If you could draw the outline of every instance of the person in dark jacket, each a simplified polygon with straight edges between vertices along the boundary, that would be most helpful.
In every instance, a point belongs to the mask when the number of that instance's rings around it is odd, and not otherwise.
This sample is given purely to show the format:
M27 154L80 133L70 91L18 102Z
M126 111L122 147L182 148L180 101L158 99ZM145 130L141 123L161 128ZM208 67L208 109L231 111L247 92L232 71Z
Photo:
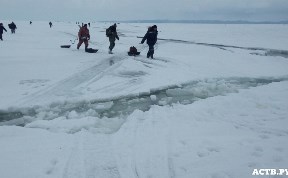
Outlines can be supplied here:
M109 43L110 41L109 49L108 53L111 54L113 54L112 51L115 46L115 43L116 39L119 40L119 37L117 33L116 28L117 27L116 22L115 24L111 26L107 29L108 31L107 37L109 37Z
M16 24L13 22L9 24L8 23L8 27L11 29L11 33L14 34L15 34L15 31L17 28Z
M78 33L79 42L77 46L77 48L78 50L84 41L85 46L85 50L87 49L88 45L88 40L90 40L89 28L88 30L87 25L88 24L84 24L83 27L81 27Z
M0 40L3 41L2 35L4 30L7 32L7 31L3 25L3 23L0 23Z
M143 38L141 42L142 45L147 39L147 43L149 47L149 49L147 53L147 58L151 57L153 60L154 50L154 45L156 44L157 40L158 33L157 28L156 24L155 26L154 24L151 28L150 26L147 32Z
M52 26L52 22L50 20L49 25L51 29Z

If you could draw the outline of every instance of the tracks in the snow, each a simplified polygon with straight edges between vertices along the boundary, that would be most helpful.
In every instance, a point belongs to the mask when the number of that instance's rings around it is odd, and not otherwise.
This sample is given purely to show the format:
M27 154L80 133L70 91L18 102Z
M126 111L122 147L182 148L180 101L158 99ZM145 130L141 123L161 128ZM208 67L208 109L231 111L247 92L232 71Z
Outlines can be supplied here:
M56 101L58 97L65 97L67 98L72 97L76 97L82 93L77 93L78 89L81 85L86 83L93 79L94 82L102 77L113 68L117 67L119 61L123 60L127 56L113 56L106 59L104 59L97 64L91 67L73 75L49 87L45 89L28 96L23 100L23 106L27 103L33 103L34 105L38 103L43 103L43 101L48 101L53 102L53 100Z
M74 143L69 157L68 158L63 171L63 178L119 178L121 177L118 170L114 156L113 150L110 141L111 138L110 135L92 135L88 133L80 133L74 136Z

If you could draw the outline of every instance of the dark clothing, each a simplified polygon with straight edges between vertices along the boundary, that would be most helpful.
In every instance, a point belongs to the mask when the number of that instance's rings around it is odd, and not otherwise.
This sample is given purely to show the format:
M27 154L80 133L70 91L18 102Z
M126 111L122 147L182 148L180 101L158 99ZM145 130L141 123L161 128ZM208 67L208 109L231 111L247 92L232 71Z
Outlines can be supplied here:
M15 33L15 29L17 29L17 27L15 23L13 21L10 25L9 23L8 26L11 30L11 33Z
M12 23L8 25L10 29L16 29L17 28L16 24L12 22Z
M3 41L2 35L4 30L7 32L7 31L4 26L1 25L0 28L0 40Z
M52 26L52 22L49 22L50 29Z
M116 25L115 24L111 26L107 29L110 31L108 36L109 38L110 45L109 46L109 50L112 51L115 46L115 42L117 38L118 41L119 39L116 29Z
M157 39L158 31L156 30L157 31L151 30L147 31L147 32L143 38L141 42L142 44L146 41L144 40L147 40L147 44L150 45L155 45L157 41Z
M108 28L111 32L116 32L116 27L117 26L113 25Z
M142 40L141 43L142 45L145 41L146 39L147 41L147 43L149 47L149 49L147 53L147 58L151 57L153 60L154 50L154 45L155 45L157 41L158 31L151 28L150 28L145 35Z
M149 49L147 53L147 58L151 57L153 60L154 50L154 45L148 45L149 47Z
M109 37L109 41L110 43L109 48L111 52L115 46L115 38L114 40Z
M0 26L0 34L3 34L4 29L7 33L7 31L4 26Z

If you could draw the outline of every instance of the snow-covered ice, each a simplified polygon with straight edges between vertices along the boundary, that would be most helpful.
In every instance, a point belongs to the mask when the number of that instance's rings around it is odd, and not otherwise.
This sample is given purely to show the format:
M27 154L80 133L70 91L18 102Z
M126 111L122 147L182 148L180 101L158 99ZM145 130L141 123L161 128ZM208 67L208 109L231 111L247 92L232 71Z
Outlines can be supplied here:
M40 177L62 178L122 177L221 178L252 177L253 170L262 168L287 169L288 105L288 25L242 25L174 24L157 24L160 38L155 47L155 59L146 59L147 45L138 44L150 24L120 23L117 28L120 38L116 43L114 54L108 54L109 43L104 30L112 24L106 23L92 23L89 29L91 36L90 47L100 49L96 54L84 53L84 45L77 51L75 42L69 49L60 48L61 45L69 45L77 38L78 26L71 22L54 22L53 27L49 28L48 22L34 22L31 26L28 22L16 21L17 29L16 34L4 33L0 48L0 175L5 178ZM140 56L134 57L128 56L127 52L130 46L134 46L141 52Z

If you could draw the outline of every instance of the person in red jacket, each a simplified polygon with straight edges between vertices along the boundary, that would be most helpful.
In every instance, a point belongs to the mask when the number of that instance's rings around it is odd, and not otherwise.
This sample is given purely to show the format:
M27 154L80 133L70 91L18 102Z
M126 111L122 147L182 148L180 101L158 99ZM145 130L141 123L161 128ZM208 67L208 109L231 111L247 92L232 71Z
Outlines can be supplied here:
M84 26L80 28L79 32L78 33L79 42L77 46L77 48L78 50L84 41L85 47L85 51L88 47L88 40L90 40L89 28L88 30L87 25L88 24L84 24Z

